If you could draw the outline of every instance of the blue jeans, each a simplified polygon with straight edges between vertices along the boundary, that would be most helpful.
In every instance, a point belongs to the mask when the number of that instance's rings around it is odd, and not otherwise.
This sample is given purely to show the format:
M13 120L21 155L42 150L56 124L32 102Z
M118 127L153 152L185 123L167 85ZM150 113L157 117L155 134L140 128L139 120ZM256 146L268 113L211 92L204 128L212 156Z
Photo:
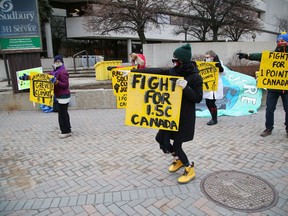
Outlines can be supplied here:
M288 130L288 94L287 90L285 93L282 91L274 91L268 90L267 94L266 103L266 118L265 127L268 129L273 129L274 127L274 112L276 109L277 102L279 97L283 98L282 99L283 106L285 113L285 120L284 125L286 126L286 130Z

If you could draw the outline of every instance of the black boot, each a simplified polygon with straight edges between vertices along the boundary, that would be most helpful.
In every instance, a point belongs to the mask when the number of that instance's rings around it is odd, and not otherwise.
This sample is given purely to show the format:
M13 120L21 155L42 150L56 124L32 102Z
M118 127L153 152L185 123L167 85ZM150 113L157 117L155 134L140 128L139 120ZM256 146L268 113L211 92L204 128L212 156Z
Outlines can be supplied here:
M213 125L217 124L217 108L210 108L209 110L211 114L212 118L207 124L208 125Z

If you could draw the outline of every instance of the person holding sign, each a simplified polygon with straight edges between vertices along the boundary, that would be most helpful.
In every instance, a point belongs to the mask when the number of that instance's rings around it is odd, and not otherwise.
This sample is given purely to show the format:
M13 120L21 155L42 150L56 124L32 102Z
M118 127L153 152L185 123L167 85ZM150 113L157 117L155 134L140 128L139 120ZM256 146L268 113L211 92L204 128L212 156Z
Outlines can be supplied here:
M266 129L260 134L260 136L265 137L271 135L274 128L274 112L276 109L277 102L279 97L281 97L285 113L285 123L284 123L286 131L287 136L288 138L288 90L280 89L267 89L266 105L265 124ZM277 41L277 47L275 48L275 52L280 52L288 53L288 34L283 32L282 34L278 36ZM262 53L252 53L248 54L244 53L238 53L239 59L243 59L244 58L250 60L252 60L261 61L262 55ZM285 64L288 64L287 59L284 55L284 58L280 65L280 67L285 69ZM287 80L287 75L286 78Z
M184 173L177 181L181 184L190 182L195 177L194 162L190 163L186 154L183 150L182 147L183 142L191 141L194 137L195 125L196 117L195 104L200 103L203 97L203 81L195 62L191 61L192 53L190 44L185 44L174 51L172 60L174 67L170 69L162 68L133 69L132 72L136 72L158 74L182 77L176 81L176 86L180 86L183 92L182 99L179 123L179 131L159 130L156 136L156 140L160 145L160 147L165 154L171 153L174 158L174 162L168 168L169 172L175 172L184 166ZM169 143L172 138L173 144Z
M218 86L217 91L204 91L203 94L203 98L205 98L206 104L207 107L212 117L212 119L206 124L209 125L213 125L217 124L217 112L216 99L222 99L223 97L223 90L222 77L220 76L218 76ZM218 55L212 50L205 52L205 57L204 61L207 62L217 62L215 66L219 68L219 72L222 73L224 70L219 59Z
M132 66L137 66L138 70L140 68L145 68L146 66L146 59L144 55L142 54L135 53L131 53L130 55Z
M65 68L63 59L61 55L55 56L53 66L52 64L53 70L48 74L53 76L50 80L54 85L54 94L58 103L58 120L61 132L59 135L60 138L66 138L72 135L70 121L70 117L68 111L68 106L70 99L69 79L69 75L67 70ZM30 80L31 78L30 76L24 73L21 77L18 78L21 80Z
M58 120L61 132L59 135L60 138L66 138L72 135L70 121L70 117L68 111L68 106L70 99L69 79L69 75L67 70L65 68L63 59L61 55L57 55L54 59L53 70L49 74L54 76L50 79L53 84L54 82L54 93L58 102Z

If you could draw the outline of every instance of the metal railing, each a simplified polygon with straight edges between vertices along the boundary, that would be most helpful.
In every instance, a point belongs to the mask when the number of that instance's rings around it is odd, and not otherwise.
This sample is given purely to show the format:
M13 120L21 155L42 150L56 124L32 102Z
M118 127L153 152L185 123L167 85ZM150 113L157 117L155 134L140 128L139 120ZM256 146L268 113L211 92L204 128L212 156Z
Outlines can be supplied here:
M87 67L88 68L89 68L89 64L88 51L87 50L83 50L73 55L73 59L74 73L77 73L76 68L76 64L75 57L79 55L80 54L85 52L86 53Z

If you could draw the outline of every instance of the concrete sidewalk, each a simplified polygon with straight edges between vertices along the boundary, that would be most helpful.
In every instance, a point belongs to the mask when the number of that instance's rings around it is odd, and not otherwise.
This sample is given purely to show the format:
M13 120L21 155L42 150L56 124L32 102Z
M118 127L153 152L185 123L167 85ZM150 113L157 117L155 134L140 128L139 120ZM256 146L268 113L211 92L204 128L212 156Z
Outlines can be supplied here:
M193 141L184 143L184 149L187 153L189 158L195 162L196 179L185 185L178 185L177 178L183 173L182 169L175 173L169 173L167 169L173 160L171 156L163 154L154 140L156 130L124 126L125 110L111 109L69 110L74 135L66 139L58 139L58 131L57 113L44 113L40 111L0 111L0 215L114 215L250 215L288 215L288 139L283 125L284 119L283 106L278 106L275 115L275 128L272 135L265 138L258 136L264 128L264 119L265 111L262 106L257 114L240 117L219 117L219 123L214 126L206 126L207 118L197 118L195 137ZM251 213L226 208L208 199L200 188L202 180L208 175L221 170L235 170L256 176L269 182L277 191L277 203L269 208Z

